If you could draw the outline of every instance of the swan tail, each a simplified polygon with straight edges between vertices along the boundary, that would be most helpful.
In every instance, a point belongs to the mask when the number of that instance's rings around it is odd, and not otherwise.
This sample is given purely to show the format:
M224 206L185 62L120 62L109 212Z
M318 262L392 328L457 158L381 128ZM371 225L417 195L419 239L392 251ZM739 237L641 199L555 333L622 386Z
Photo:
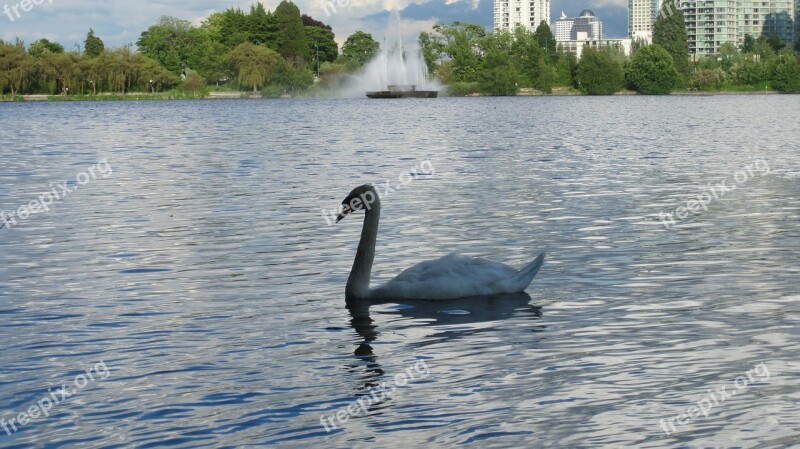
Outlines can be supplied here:
M532 262L520 269L517 275L513 278L512 283L515 284L514 293L524 291L530 284L543 264L546 253L542 251Z

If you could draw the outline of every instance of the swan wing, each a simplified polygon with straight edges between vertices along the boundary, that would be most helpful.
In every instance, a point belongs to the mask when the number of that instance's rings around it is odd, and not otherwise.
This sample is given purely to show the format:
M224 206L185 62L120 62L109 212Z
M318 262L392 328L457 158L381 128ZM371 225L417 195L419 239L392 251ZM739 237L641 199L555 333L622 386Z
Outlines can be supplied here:
M370 296L379 299L451 299L482 295L491 295L503 293L516 293L525 289L533 277L521 276L531 265L520 271L507 265L478 258L450 254L438 259L422 262L405 270L392 280L372 291ZM540 256L538 266L544 256Z

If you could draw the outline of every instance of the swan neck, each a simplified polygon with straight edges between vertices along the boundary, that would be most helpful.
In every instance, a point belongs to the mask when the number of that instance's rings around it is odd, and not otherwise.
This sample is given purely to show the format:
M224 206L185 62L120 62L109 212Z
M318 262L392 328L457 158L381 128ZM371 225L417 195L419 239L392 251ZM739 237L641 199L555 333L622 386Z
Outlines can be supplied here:
M370 209L366 211L360 240L352 269L347 284L345 293L347 298L368 298L371 272L374 259L376 242L378 230L380 213L380 202L376 200L372 205Z

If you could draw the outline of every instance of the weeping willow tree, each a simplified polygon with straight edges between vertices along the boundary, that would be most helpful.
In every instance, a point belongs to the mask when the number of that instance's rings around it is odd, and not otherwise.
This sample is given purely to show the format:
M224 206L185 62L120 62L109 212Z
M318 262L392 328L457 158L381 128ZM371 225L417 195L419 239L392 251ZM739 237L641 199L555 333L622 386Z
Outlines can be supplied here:
M19 41L15 44L6 43L0 40L0 95L8 87L13 99L28 86L30 79L33 75L35 68L32 60L26 53L24 45Z
M282 58L278 53L264 46L258 46L246 41L231 50L228 56L234 67L238 82L243 86L248 86L252 85L254 93L258 92L258 87L268 83L272 78L275 72L276 67Z

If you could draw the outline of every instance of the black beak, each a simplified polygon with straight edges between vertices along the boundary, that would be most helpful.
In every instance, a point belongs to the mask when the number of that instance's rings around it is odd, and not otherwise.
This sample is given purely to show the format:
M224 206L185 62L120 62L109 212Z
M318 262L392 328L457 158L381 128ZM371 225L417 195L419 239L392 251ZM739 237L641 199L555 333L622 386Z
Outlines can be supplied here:
M337 223L343 219L348 215L350 211L349 208L344 208L338 215L336 219L336 223Z

